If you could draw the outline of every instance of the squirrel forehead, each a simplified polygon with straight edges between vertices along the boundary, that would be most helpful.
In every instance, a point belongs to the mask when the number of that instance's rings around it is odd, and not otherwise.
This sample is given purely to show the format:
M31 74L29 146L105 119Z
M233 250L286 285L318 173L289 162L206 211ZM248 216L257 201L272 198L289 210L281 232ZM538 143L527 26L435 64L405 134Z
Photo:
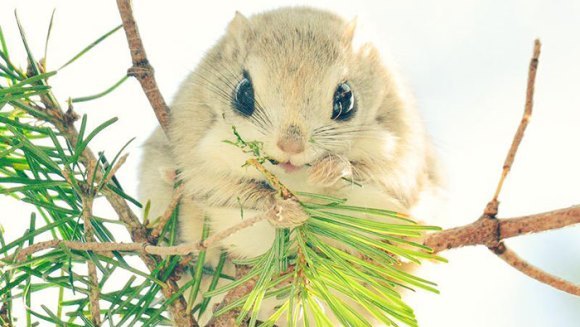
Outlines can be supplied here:
M258 83L262 82L270 88L278 85L287 90L293 90L298 93L304 88L312 90L313 85L323 88L328 87L332 88L344 78L348 70L348 63L351 57L352 49L350 45L351 37L348 23L341 18L329 12L308 8L284 8L253 16L248 19L238 14L230 24L228 32L231 45L239 47L240 61L242 68L247 70L254 81Z
M345 33L348 33L348 24L341 18L329 12L308 8L284 8L252 16L249 20L238 14L230 26L228 33L233 35L246 59L257 61L273 70L278 70L291 73L304 69L311 69L317 67L328 67L343 61L350 51L350 36L345 42Z

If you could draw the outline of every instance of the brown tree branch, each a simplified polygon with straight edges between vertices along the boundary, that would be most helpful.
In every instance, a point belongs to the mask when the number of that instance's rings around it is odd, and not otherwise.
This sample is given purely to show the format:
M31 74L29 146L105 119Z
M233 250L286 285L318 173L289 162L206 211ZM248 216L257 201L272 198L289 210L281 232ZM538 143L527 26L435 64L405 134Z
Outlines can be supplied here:
M101 326L100 308L99 304L100 294L98 279L97 275L96 266L94 262L88 259L87 263L89 279L89 304L91 315L91 321L96 326ZM94 242L94 234L91 221L93 201L93 196L89 194L82 194L82 202L83 206L81 215L83 219L85 235L86 240L90 242ZM90 171L88 176L91 176Z
M519 217L492 220L481 218L471 224L453 228L427 235L423 244L437 252L469 246L497 244L497 241L524 235L548 231L580 224L580 206L573 207ZM217 233L222 236L209 238L200 243L186 243L174 246L157 246L144 242L125 243L105 242L83 242L63 240L53 240L36 243L19 251L17 257L9 257L1 259L0 263L9 264L24 260L27 256L46 249L57 248L62 245L72 250L102 252L107 253L112 251L129 252L156 255L186 255L210 248L217 242L258 221L263 220L262 216L257 216L229 229L227 233Z
M159 218L156 226L151 232L151 236L154 243L156 242L168 221L169 221L181 199L184 191L185 184L181 184L173 190L172 198L169 205L167 207L160 218Z
M537 233L580 224L580 206L575 206L567 208L536 214L518 217L502 219L491 219L483 217L468 225L449 229L427 235L424 241L424 245L428 246L436 252L467 246L479 245L492 246L499 241L510 238L532 233Z
M256 276L248 281L240 285L228 292L218 306L214 308L214 312L243 297L249 294L255 286L259 276ZM240 314L240 308L235 308L217 317L212 317L205 327L227 327L234 326L238 315ZM251 269L246 266L236 266L236 279L239 279L245 276Z
M152 107L161 126L167 135L169 119L169 109L165 101L158 88L154 75L154 70L149 62L134 19L130 0L117 0L117 4L127 38L131 55L133 65L128 71L128 75L136 77L140 83ZM184 298L181 296L168 307L177 326L197 326L198 324L191 314L186 310L187 306ZM170 287L162 289L164 295L168 300L180 289L172 279L173 275L177 272L173 271L168 281ZM147 264L150 269L155 266Z
M154 70L148 61L144 47L136 24L134 19L130 0L117 0L117 4L127 38L133 65L128 71L128 75L136 77L143 89L150 103L163 130L167 132L169 120L169 109L157 85L154 74Z
M112 207L129 232L132 240L137 243L150 244L149 235L148 231L143 225L124 199L105 185L100 191L105 197ZM65 113L56 108L53 104L46 102L47 111L51 116L51 122L60 133L73 145L77 144L78 140L78 132L74 124L74 119L69 118L75 116L74 112L70 110ZM180 326L199 326L191 315L186 312L186 304L185 299L181 296L170 304L168 308L176 322ZM81 154L80 161L86 167L98 167L98 161L89 147L86 147ZM170 298L177 293L180 287L171 277L165 282L167 286L160 289L165 298ZM140 258L146 265L150 271L156 270L157 260L150 255L140 253ZM96 169L96 177L101 181L103 176L101 169Z
M215 234L203 241L187 243L171 246L157 246L147 242L120 243L114 242L93 242L95 241L84 242L64 240L53 240L36 243L19 251L16 256L10 256L0 260L0 266L5 265L23 260L27 256L37 252L52 248L57 248L62 245L72 250L100 252L108 253L112 251L129 252L133 252L143 255L157 255L161 256L178 255L184 256L204 250L216 245L220 241L243 229L251 226L260 221L265 220L265 215L257 215L253 217L245 220L240 223Z
M539 57L541 50L541 43L539 39L535 39L533 53L529 66L525 106L523 116L516 132L509 150L505 159L501 176L492 199L485 209L484 214L490 217L496 217L498 206L498 198L505 180L511 169L520 144L523 139L524 134L532 114L536 75L539 62Z
M499 204L498 198L506 178L510 171L515 159L519 146L523 140L524 134L532 114L536 75L541 51L541 43L537 38L534 43L534 47L532 57L529 64L525 106L523 116L516 132L513 138L512 143L505 159L501 175L494 195L491 201L485 207L482 220L497 221L496 217L498 212ZM510 250L500 238L502 228L498 228L496 232L496 239L495 243L489 243L488 248L510 265L528 276L535 279L540 282L569 293L576 295L580 295L580 285L577 285L552 275L530 264L520 257L512 250Z
M107 185L113 178L117 172L126 161L129 154L128 153L123 155L118 159L118 160L116 164L112 167L108 174L106 178L99 183L102 185Z
M93 213L93 206L95 193L93 188L95 176L95 172L99 167L95 165L88 166L86 171L87 181L79 185L82 204L82 209L81 216L83 220L84 230L84 235L87 242L95 242L94 231L91 220ZM89 259L87 262L87 266L89 281L89 307L91 314L91 320L94 326L101 326L100 305L99 306L100 292L96 267L95 263ZM64 174L67 181L72 186L74 182L72 177L65 170Z
M540 282L551 286L555 288L573 295L580 296L580 285L572 283L556 276L550 274L528 263L517 255L514 251L507 248L501 242L500 245L493 248L493 252L511 266L528 276Z

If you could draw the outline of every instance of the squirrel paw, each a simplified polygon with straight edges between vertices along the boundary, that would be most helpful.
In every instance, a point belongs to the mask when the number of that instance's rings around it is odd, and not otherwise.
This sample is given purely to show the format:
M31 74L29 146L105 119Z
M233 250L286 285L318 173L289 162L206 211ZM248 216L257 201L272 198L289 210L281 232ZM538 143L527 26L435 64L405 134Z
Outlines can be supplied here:
M303 224L309 217L302 207L299 202L294 199L277 199L274 206L268 211L267 216L268 220L274 227L279 228L291 228L299 226Z
M332 186L342 178L352 175L352 164L347 160L337 156L329 155L318 160L311 166L309 170L308 183L312 185L327 187Z

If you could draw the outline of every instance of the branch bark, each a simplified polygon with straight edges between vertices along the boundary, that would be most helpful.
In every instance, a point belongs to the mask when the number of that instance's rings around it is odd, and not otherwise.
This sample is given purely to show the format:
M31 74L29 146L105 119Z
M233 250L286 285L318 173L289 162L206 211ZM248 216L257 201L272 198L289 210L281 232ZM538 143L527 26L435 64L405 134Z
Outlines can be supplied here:
M423 244L437 252L469 246L480 245L490 246L504 239L530 234L539 233L580 224L580 206L573 207L513 218L495 219L481 218L468 225L448 229L427 235ZM228 229L227 232L215 234L203 242L182 244L173 246L160 246L152 245L146 242L125 243L105 242L83 242L59 240L54 240L36 243L23 249L18 253L18 257L9 257L1 260L6 264L23 260L28 255L44 250L58 247L62 244L72 250L102 252L118 251L157 255L185 255L205 250L225 238L263 219L263 217L256 216Z
M72 250L89 251L104 253L109 253L113 251L126 252L134 252L142 256L151 255L165 256L174 255L179 255L183 256L205 250L213 246L218 242L245 228L249 227L260 221L265 220L265 215L257 215L238 224L213 235L205 240L193 243L184 243L173 246L157 246L147 242L120 243L114 242L84 242L64 240L53 240L36 243L19 251L17 256L11 256L0 260L0 267L4 261L4 265L20 261L24 259L28 256L37 252L52 248L57 248L62 245Z
M573 207L524 216L502 219L491 219L483 217L468 225L449 229L427 235L423 245L430 247L435 252L439 252L460 247L478 245L484 245L490 247L498 244L498 241L527 234L547 231L580 224L580 206L573 206Z
M238 286L226 294L224 298L214 310L214 312L243 297L250 293L256 284L259 276L257 276ZM235 326L236 319L240 312L239 308L229 311L218 317L212 317L205 327L226 327ZM239 279L246 275L250 270L250 268L246 266L236 266L236 279Z
M132 240L135 242L146 244L151 244L148 230L143 225L124 199L105 185L100 191L105 197L129 232ZM78 132L74 125L74 112L71 110L65 113L49 102L46 102L47 110L45 111L51 115L51 122L61 134L73 145L79 141L78 136ZM180 326L198 326L197 322L193 319L192 315L187 313L185 309L186 305L185 299L181 296L171 303L168 308L176 322ZM166 299L172 298L177 293L180 287L171 276L166 281L166 286L160 290ZM88 146L82 153L80 160L85 167L98 167L98 160ZM151 255L140 253L139 257L146 265L150 271L155 271L157 264L157 259ZM96 169L96 176L98 180L102 180L103 175L100 169Z
M96 326L101 326L102 322L101 322L99 301L100 297L100 292L95 262L88 260L87 264L90 288L89 286L90 293L89 294L91 318L92 323ZM94 242L94 233L91 221L92 216L93 198L92 194L82 194L82 204L83 206L81 215L83 219L86 240L90 242ZM94 176L89 172L88 176Z
M436 252L467 246L482 245L490 247L505 239L532 233L536 233L580 224L580 205L548 212L506 219L490 219L484 216L471 224L446 230L428 235L423 244L428 246ZM73 250L103 252L119 251L140 253L142 257L148 254L161 255L187 255L209 247L217 242L246 227L264 218L255 217L254 221L246 220L241 225L232 227L228 232L217 234L211 239L207 239L205 243L190 243L173 246L154 246L148 243L118 243L82 242L55 240L37 243L21 250L16 258L8 258L4 260L5 264L15 263L34 253L51 248L56 248L63 245ZM506 262L530 277L563 291L580 296L580 286L548 274L522 260L516 253L500 245L496 249L496 254ZM248 293L256 281L250 281L228 293L221 305L224 305ZM228 326L232 319L235 319L235 313L229 313L211 321L209 326ZM243 268L239 273L243 276Z
M525 131L527 127L533 111L533 100L535 87L535 83L541 48L540 40L535 39L532 57L529 64L525 106L523 116L513 138L512 143L505 159L501 175L494 195L491 201L486 205L482 219L485 220L496 221L499 205L498 198L506 178L509 173L514 162L516 154L523 139ZM535 279L540 282L575 295L580 295L580 286L564 280L558 277L552 275L530 264L520 257L512 250L510 250L500 238L501 229L498 229L498 238L495 244L488 245L489 249L507 263L528 276Z
M152 242L157 243L159 237L165 226L170 219L178 205L182 197L184 189L185 184L181 184L174 189L170 203L162 215L159 219L157 225L151 232Z
M532 114L536 75L539 62L539 58L541 51L541 43L537 38L534 43L534 47L532 57L529 64L528 77L526 92L526 98L523 116L516 132L513 138L512 143L505 159L501 176L492 199L486 208L485 214L493 218L497 214L498 198L503 186L505 180L510 171L519 147L523 139L525 131L527 127Z
M167 133L169 120L169 109L157 85L154 74L154 70L148 61L144 47L134 18L130 0L117 0L117 4L127 38L133 65L128 71L128 75L137 78L143 89L148 99L163 130Z
M117 0L118 9L121 17L128 42L133 65L128 71L128 75L136 77L140 83L152 107L161 126L167 135L169 119L169 109L157 85L154 74L154 70L147 58L146 54L134 17L130 0ZM168 307L175 321L178 326L198 326L197 322L190 313L186 311L187 305L182 295ZM161 289L166 299L170 298L176 293L179 288L177 284L170 277L168 281L169 288ZM148 264L149 269L153 269L153 261ZM148 256L141 256L145 260ZM177 272L171 272L173 276Z
M536 280L560 290L580 297L580 285L572 283L556 276L549 274L542 270L528 263L517 255L514 251L506 247L502 243L498 246L493 248L494 252L503 260L511 266L528 276Z

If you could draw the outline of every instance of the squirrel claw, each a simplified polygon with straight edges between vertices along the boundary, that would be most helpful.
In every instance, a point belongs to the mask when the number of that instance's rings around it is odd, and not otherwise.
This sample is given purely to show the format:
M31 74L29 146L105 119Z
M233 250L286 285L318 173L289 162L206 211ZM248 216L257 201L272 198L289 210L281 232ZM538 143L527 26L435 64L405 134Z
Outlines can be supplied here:
M335 156L326 156L316 161L309 169L308 184L325 187L329 187L337 183L341 178L353 175L352 174L352 166L348 160Z
M295 199L291 198L292 199L277 199L275 205L271 208L267 214L267 217L270 223L277 228L291 228L299 226L303 224L310 217L303 209L299 202Z

